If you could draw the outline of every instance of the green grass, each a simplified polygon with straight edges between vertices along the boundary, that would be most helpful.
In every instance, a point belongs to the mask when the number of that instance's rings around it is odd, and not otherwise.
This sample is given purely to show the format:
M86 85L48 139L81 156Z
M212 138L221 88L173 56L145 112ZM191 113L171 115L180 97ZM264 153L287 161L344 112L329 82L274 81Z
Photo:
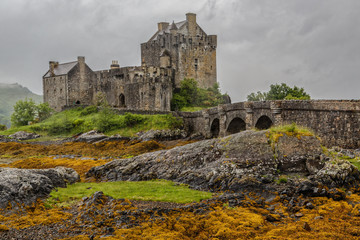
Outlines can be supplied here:
M184 107L180 109L182 110L180 111L187 112L193 112L200 111L207 108L202 107Z
M182 126L182 120L175 117L170 114L148 115L143 115L126 113L125 115L118 115L108 109L98 111L94 105L86 108L76 108L53 114L51 117L42 122L27 126L16 127L0 132L0 135L9 135L19 131L35 132L36 133L45 136L49 136L66 137L95 129L108 135L119 134L123 136L130 137L134 136L137 132L146 131L153 129L167 129L178 128Z
M271 127L269 130L270 133L290 133L304 135L314 135L314 133L309 129L305 127L299 126L294 123L290 124Z
M181 184L175 184L174 182L163 180L154 180L150 181L143 181L135 182L125 181L113 182L91 183L78 183L70 185L66 188L59 188L51 192L50 196L47 200L47 204L52 205L56 204L62 206L70 205L80 200L84 197L88 197L97 191L102 191L106 195L110 196L116 199L123 198L132 200L155 201L182 203L188 203L196 201L200 201L204 199L208 199L212 197L212 193L194 190L190 189L188 186Z
M360 158L358 157L353 159L348 159L348 161L354 165L356 167L357 167L358 170L360 170Z

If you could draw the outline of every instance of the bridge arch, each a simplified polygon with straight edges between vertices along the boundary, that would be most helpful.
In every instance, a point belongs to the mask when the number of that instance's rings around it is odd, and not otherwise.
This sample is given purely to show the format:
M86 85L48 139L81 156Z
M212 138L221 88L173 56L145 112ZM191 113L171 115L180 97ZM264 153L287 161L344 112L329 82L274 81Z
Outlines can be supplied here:
M232 119L228 125L226 131L226 135L235 134L233 133L238 133L238 132L246 130L246 125L245 121L241 118L240 117L236 117Z
M218 118L216 118L212 121L210 129L211 138L215 138L219 136L220 128L220 122Z
M273 125L273 121L267 116L266 115L262 115L257 121L255 125L255 128L262 130L268 129Z

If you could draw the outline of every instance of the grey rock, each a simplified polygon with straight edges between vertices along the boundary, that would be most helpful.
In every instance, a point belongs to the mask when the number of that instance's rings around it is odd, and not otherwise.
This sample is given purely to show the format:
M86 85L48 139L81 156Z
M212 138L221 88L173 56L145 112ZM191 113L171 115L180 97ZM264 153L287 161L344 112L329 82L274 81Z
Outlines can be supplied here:
M75 141L78 142L84 142L91 143L98 142L104 139L109 138L107 136L102 133L100 133L96 130L92 130L92 131L87 132L80 135L76 137Z
M354 181L359 179L359 172L357 168L349 162L345 160L334 159L325 163L325 166L319 171L318 171L312 179L323 184L330 186L339 186L350 183Z
M341 150L340 153L341 155L349 158L352 159L356 157L353 151L345 149Z
M19 205L29 205L35 202L38 198L42 198L48 196L52 189L56 187L66 187L66 183L73 183L80 180L79 175L72 169L61 167L49 169L24 169L4 168L0 168L0 208L5 208L10 203L13 207Z
M17 132L11 135L9 135L9 137L17 140L26 140L35 139L40 137L41 136L34 133L29 133L24 131L20 131L18 132Z
M127 180L134 181L156 179L166 179L181 183L185 183L196 189L217 190L228 190L237 191L244 188L259 188L263 187L264 176L272 180L272 175L277 174L279 161L274 156L274 152L272 147L269 143L264 131L245 131L224 138L205 140L168 150L164 150L145 154L131 158L115 160L104 165L93 168L87 173L87 177L94 177L99 180L106 181L118 181ZM321 151L321 147L319 141L316 137L306 136L300 140L296 138L287 138L286 143L282 143L276 146L276 151L280 154L289 156L287 159L283 158L283 163L288 164L289 168L307 172L306 165L307 158L314 159ZM301 157L297 158L294 148L302 148L296 150L300 152ZM305 141L301 144L299 141Z
M275 152L278 158L279 162L279 167L280 171L288 173L293 172L308 172L313 173L317 170L322 168L320 160L320 156L322 152L321 145L319 141L315 141L313 137L309 137L303 136L300 139L284 134L284 136L279 138L277 143L275 146Z
M140 140L144 141L155 140L173 140L185 138L187 135L186 131L184 130L177 129L173 130L168 129L166 130L152 130L145 132L138 132L137 134Z

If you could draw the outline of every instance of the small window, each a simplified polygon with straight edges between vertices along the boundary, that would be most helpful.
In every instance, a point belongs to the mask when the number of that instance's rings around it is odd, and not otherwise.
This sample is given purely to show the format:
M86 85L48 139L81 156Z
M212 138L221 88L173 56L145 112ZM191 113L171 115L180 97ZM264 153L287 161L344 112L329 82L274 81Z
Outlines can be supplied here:
M199 70L198 69L198 65L196 63L195 65L195 71Z

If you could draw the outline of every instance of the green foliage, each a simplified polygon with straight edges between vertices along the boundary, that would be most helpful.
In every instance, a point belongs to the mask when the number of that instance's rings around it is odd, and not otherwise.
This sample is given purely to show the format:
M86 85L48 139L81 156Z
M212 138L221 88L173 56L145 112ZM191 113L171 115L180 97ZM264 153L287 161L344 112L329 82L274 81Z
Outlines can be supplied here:
M266 92L262 92L258 91L257 93L252 93L247 96L247 100L250 101L263 101L267 100L266 97L267 99L267 94Z
M3 131L7 129L6 125L0 124L0 131Z
M55 110L51 109L48 103L41 103L36 106L37 116L37 118L40 122L50 117L51 115L54 111Z
M288 177L284 175L282 175L282 177L281 175L277 181L278 184L285 183L289 182L288 181Z
M171 110L182 110L183 108L194 107L199 107L203 108L216 106L220 104L224 103L224 96L220 92L218 83L215 83L213 87L207 89L203 89L198 87L198 83L193 79L184 79L180 84L180 89L174 93L171 102Z
M111 108L107 107L103 107L99 112L98 117L96 121L96 129L100 131L101 132L108 132L117 128L121 128L125 127L125 124L123 119L118 119L116 114L115 114Z
M81 109L80 116L85 116L95 113L99 112L98 111L98 107L93 105L91 106L89 106L85 108L82 111Z
M183 122L181 118L177 118L170 114L148 115L141 115L128 113L124 115L118 115L110 107L103 107L97 112L89 113L93 110L79 107L55 113L49 118L39 123L27 126L15 127L2 132L1 134L11 134L17 131L22 131L35 132L44 136L48 135L55 136L67 136L89 131L95 129L108 135L117 134L130 137L135 136L137 132L146 131L153 129L171 129L183 127ZM87 114L83 115L85 111Z
M24 100L19 100L14 106L14 111L12 115L11 116L11 121L13 126L23 126L27 125L31 123L42 121L50 117L51 115L54 111L50 107L48 103L41 103L37 105L35 103L32 99L26 99Z
M262 92L258 91L257 93L252 93L247 96L248 101L255 101L274 100L284 100L282 99L291 100L309 100L310 96L305 92L304 88L300 88L296 86L292 88L285 84L286 83L282 83L273 85L275 84L270 85L270 90L267 92Z
M36 106L35 102L31 99L27 100L28 99L24 100L19 100L14 106L14 112L11 116L11 121L14 126L21 126L28 125L30 121L34 121L36 113Z
M108 107L109 106L106 96L106 94L102 92L99 92L95 97L96 106L104 107Z
M143 115L132 114L130 113L125 113L125 122L126 126L131 127L137 124L143 123L145 119Z
M186 100L184 96L183 96L179 93L175 93L174 92L173 97L171 101L171 109L174 110L180 110L188 105Z
M107 195L117 199L122 198L147 201L160 201L182 203L189 203L195 201L199 201L211 198L212 194L208 192L199 191L190 189L188 186L181 184L176 184L170 181L162 180L154 180L150 181L140 181L136 182L124 181L113 182L91 183L78 183L70 185L66 188L59 188L51 192L50 197L47 201L49 205L58 204L65 204L75 200L79 201L84 197L88 197L97 191L103 191L105 195Z
M0 83L0 124L4 124L5 125L9 128L11 124L11 115L13 112L13 107L17 101L22 100L28 99L32 99L37 103L42 102L42 96L37 95L33 93L28 89L18 84L6 84Z

